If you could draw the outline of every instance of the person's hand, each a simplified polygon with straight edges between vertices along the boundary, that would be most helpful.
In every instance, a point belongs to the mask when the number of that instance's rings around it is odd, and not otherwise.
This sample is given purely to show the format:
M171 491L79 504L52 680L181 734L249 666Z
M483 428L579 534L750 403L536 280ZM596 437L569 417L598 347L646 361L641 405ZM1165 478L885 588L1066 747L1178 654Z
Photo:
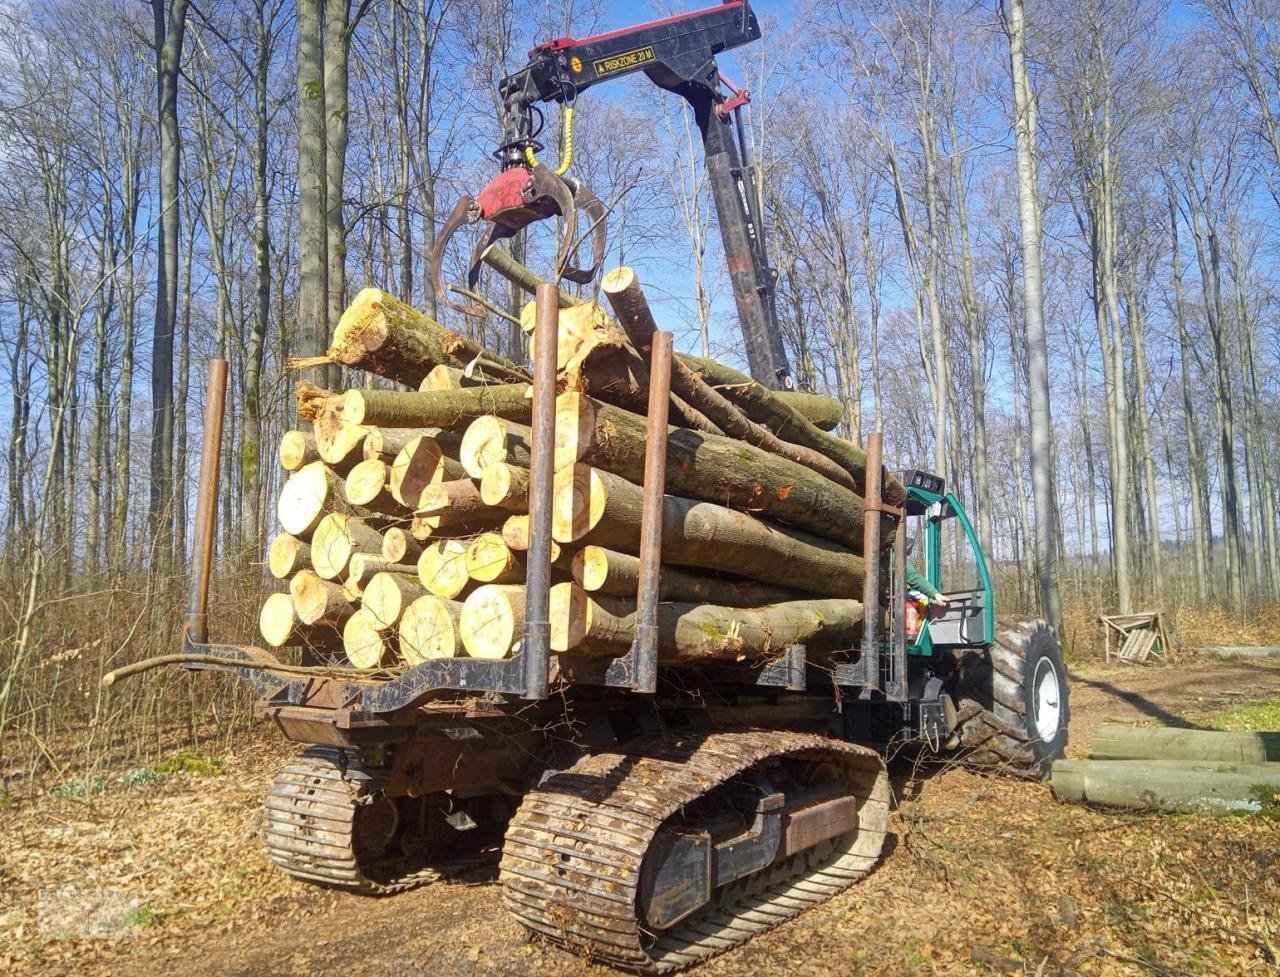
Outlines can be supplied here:
M940 593L931 598L933 603L943 607L948 607L951 602L950 598L943 594Z

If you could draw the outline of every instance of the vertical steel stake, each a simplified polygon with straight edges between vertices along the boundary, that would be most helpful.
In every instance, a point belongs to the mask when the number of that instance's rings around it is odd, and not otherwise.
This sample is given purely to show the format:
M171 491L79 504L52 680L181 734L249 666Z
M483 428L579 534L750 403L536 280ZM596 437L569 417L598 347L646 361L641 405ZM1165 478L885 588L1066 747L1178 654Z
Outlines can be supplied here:
M646 449L637 594L636 638L631 650L633 669L632 688L636 691L653 694L656 690L658 647L658 612L663 526L663 511L673 343L672 333L665 331L654 332L650 363Z
M217 504L228 363L226 359L212 357L208 362L208 385L206 395L199 481L195 521L188 609L184 625L185 644L206 644L208 640L207 611L216 529Z
M554 466L557 346L558 341L559 294L556 284L543 283L536 287L535 302L534 358L529 503L530 527L530 547L527 555L526 618L521 653L524 664L525 699L541 699L547 695L549 664L549 605L551 578L552 510Z
M864 567L862 665L863 685L868 688L877 689L880 683L880 654L878 636L880 621L880 554L881 540L883 435L880 430L869 433L867 441L864 510L863 559Z

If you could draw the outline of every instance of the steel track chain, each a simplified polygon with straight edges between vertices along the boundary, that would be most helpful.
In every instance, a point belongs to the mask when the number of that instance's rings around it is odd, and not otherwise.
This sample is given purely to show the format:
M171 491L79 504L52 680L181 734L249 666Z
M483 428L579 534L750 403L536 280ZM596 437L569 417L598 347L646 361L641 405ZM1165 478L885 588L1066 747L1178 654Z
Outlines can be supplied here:
M334 748L312 746L280 768L264 804L267 849L273 862L290 875L305 882L372 895L390 895L459 874L471 868L497 862L497 851L426 865L416 865L402 858L384 859L372 864L362 864L354 845L355 819L363 801L375 790L375 782L353 761Z
M881 757L870 749L809 734L759 730L725 730L631 741L615 751L591 755L553 776L527 795L506 833L500 875L507 907L528 930L591 958L642 973L665 973L703 961L777 925L853 884L875 866L882 849L888 822L889 784ZM693 801L763 760L785 757L832 763L861 800L857 830L784 859L758 873L721 888L708 906L667 932L648 934L638 916L638 891L644 855L665 822Z

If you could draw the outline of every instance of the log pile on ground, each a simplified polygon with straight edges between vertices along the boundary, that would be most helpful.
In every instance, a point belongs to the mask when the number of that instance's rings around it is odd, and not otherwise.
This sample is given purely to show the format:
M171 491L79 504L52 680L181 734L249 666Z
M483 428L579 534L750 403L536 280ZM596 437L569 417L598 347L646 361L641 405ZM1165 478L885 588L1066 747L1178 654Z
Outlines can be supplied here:
M1055 761L1052 771L1052 788L1059 800L1108 806L1170 812L1280 815L1280 732L1228 732L1160 727L1132 727L1104 724L1095 732L1090 759L1067 759Z
M307 428L285 434L278 455L287 475L278 500L279 534L270 542L269 569L289 590L269 597L260 617L262 635L271 647L305 646L358 669L380 669L458 655L498 660L513 655L523 634L529 522L532 394L529 371L453 332L385 292L366 288L342 317L325 360L404 386L331 391L300 383L297 409ZM772 392L721 363L680 355L673 372L659 598L659 661L673 666L776 658L790 643L804 643L813 659L856 646L861 635L865 456L860 447L829 432L840 420L839 405L815 394ZM607 306L565 297L560 317L554 470L551 619L552 651L573 659L625 655L635 636L648 367L653 321L634 273L620 268L603 281ZM885 501L900 504L904 489L887 477ZM532 302L522 320L532 328Z

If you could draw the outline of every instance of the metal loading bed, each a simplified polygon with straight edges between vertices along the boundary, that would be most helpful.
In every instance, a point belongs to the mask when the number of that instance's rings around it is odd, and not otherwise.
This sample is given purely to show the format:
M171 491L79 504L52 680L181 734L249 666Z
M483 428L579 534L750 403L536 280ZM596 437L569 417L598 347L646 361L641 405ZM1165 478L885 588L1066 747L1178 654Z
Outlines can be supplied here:
M658 689L658 618L667 441L673 350L672 333L657 330L648 356L650 379L637 598L637 638L627 653L611 660L550 655L549 627L558 309L556 286L543 284L537 290L534 347L530 497L530 547L527 557L526 620L521 640L509 659L497 660L458 658L428 660L389 677L361 677L291 667L263 648L209 641L208 602L213 554L227 370L226 360L210 360L188 609L180 664L190 669L231 671L246 681L260 699L255 710L260 717L316 716L321 709L338 728L385 727L385 716L406 711L441 693L500 694L531 700L543 700L554 683L608 687L653 695ZM799 691L816 684L858 689L865 696L881 691L890 702L904 702L906 665L901 588L890 588L888 635L871 625L853 662L811 668L803 645L789 645L777 659L761 663L708 665L700 669L724 684ZM901 513L881 500L882 440L878 431L868 438L866 513ZM880 619L883 576L882 559L866 559L865 613L868 623ZM864 553L881 552L880 519L866 519ZM897 531L889 571L899 580L905 557L905 537Z

